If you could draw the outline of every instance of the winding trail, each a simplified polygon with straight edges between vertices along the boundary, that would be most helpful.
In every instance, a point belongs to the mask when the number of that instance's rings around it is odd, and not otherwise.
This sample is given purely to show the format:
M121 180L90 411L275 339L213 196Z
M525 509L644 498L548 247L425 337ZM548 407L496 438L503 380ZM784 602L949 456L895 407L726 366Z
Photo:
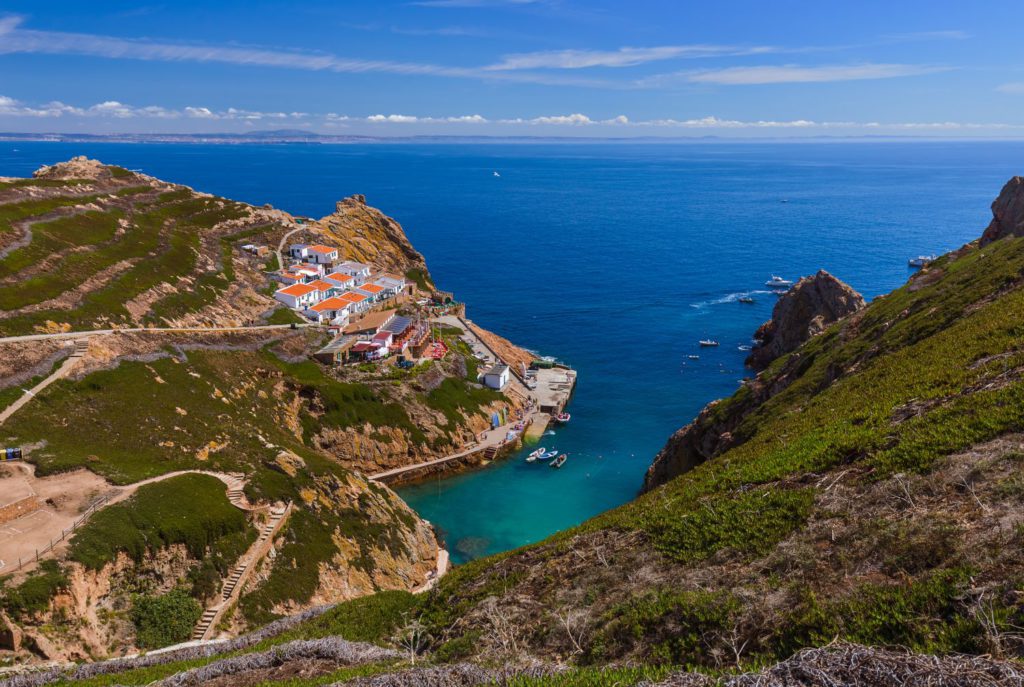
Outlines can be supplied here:
M249 503L244 494L245 478L242 474L191 469L171 472L123 486L106 485L102 487L109 495L98 503L94 501L84 515L78 507L72 511L49 504L0 525L0 573L27 569L35 564L37 555L39 560L53 556L54 549L63 549L72 531L86 522L95 512L128 499L141 487L186 474L201 474L213 477L224 483L229 502L236 508L248 512L261 509ZM12 466L26 473L26 483L33 493L40 493L40 499L50 493L64 489L74 490L72 483L82 473L87 473L91 479L103 480L85 470L42 478L35 478L35 466L28 463L19 463ZM19 567L19 561L25 564Z
M12 343L45 340L54 340L83 338L121 333L196 333L229 332L256 330L267 330L314 327L319 326L312 323L296 323L294 324L278 324L220 327L145 327L90 330L0 337L0 343Z
M83 340L75 341L75 351L55 371L32 388L24 390L24 394L0 413L0 426L4 423L7 419L53 382L66 376L79 364L87 349L87 342Z
M285 265L283 258L283 251L285 243L289 237L307 228L304 224L285 233L279 242L276 252L278 261L278 269L284 269Z

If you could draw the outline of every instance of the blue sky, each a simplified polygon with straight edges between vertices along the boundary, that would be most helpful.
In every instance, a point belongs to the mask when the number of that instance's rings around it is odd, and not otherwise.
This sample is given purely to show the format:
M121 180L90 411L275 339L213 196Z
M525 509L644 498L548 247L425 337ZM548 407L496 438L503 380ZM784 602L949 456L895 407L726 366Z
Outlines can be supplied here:
M736 136L880 135L1017 137L1024 135L1024 52L1015 20L1020 6L1009 2L862 0L688 2L547 0L424 0L360 2L290 2L247 1L143 3L6 0L0 7L0 132L237 132L301 128L322 133L383 135Z

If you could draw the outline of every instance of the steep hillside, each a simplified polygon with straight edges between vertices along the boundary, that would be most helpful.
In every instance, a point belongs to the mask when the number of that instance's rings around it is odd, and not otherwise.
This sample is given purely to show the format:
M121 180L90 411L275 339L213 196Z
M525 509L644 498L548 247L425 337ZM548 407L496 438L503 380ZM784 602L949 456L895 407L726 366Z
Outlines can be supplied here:
M0 661L95 659L187 640L206 609L219 610L208 636L236 634L284 615L385 590L414 590L432 582L439 569L439 549L433 531L388 488L363 476L459 452L489 426L492 412L515 412L523 402L475 384L477 361L454 327L435 328L451 352L442 360L424 360L411 369L373 363L333 368L311 358L332 336L318 327L263 326L226 329L238 325L296 321L292 311L277 310L267 269L275 267L277 243L309 239L338 246L342 259L367 261L377 269L402 273L432 289L427 267L398 224L355 196L338 203L338 212L316 222L207 195L83 158L41 169L32 179L0 179L0 340L0 381L0 446L22 446L27 463L0 469ZM270 246L269 258L241 250L246 242ZM415 302L401 306L409 316L419 315ZM177 618L162 630L159 618Z
M0 179L0 334L9 335L65 329L151 325L237 325L269 316L278 305L271 296L273 290L264 269L276 266L275 250L284 235L331 243L347 251L345 256L414 277L428 291L432 283L421 255L412 248L400 226L357 196L338 202L338 212L318 221L299 223L291 214L267 206L257 207L217 197L92 160L77 158L38 170L32 179ZM265 258L244 253L242 244L264 244L271 250Z
M362 600L358 617L375 617L372 627L344 615L357 612L348 603L332 611L333 625L309 621L323 633L386 642L414 616L426 660L441 664L468 659L479 665L550 665L568 661L584 667L560 677L531 678L520 684L630 684L644 678L660 679L675 665L701 670L755 669L837 640L866 645L900 645L916 652L987 654L1012 660L1002 668L982 668L991 684L1016 684L1024 651L1024 489L1021 475L1024 464L1024 238L1006 237L983 246L970 245L933 263L896 291L867 305L777 360L733 396L709 406L697 421L704 452L678 475L622 507L536 545L458 567L425 597L404 597L399 613L383 595ZM892 675L927 665L941 671L977 665L969 659L934 660L851 648L815 655L818 685L854 664ZM728 684L774 684L812 655L804 654L762 676ZM424 673L378 684L431 684ZM714 684L696 676L676 676L670 684ZM480 684L488 680L477 675L458 684Z

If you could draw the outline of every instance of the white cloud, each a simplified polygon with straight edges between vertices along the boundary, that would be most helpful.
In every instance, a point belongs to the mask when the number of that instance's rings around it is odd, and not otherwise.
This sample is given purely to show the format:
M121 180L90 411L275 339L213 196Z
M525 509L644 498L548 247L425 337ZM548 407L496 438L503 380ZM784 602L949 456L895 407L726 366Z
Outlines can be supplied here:
M812 83L905 77L929 74L949 70L944 67L903 64L867 64L853 65L800 66L796 65L733 67L714 70L676 74L691 83L706 83L728 85L752 85L790 83Z
M1024 82L1009 82L997 86L995 90L1001 93L1017 95L1020 94L1024 94Z
M195 107L189 106L184 109L186 116L199 119L216 119L217 117L209 108L203 107Z
M484 68L489 71L497 71L531 69L576 69L598 67L610 67L614 68L629 67L651 62L679 58L713 57L758 54L776 51L775 48L767 47L742 48L733 46L707 45L691 45L660 46L640 48L625 47L610 51L590 50L565 50L536 52L505 55L500 62Z

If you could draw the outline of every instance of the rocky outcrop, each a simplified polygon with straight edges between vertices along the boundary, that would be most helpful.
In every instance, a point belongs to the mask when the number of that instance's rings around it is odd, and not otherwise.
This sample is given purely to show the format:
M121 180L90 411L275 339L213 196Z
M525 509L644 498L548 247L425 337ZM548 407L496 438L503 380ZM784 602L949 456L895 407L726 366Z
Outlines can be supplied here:
M755 369L764 369L775 359L794 350L810 338L820 333L832 323L863 308L865 304L863 297L849 286L822 269L815 275L803 278L779 299L773 311L772 318L758 329L754 338L758 342L745 363Z
M429 275L424 257L413 247L399 223L376 208L367 205L365 196L357 194L338 201L335 212L318 220L316 228L323 234L317 239L340 248L342 254L348 259L373 264L384 271L389 271L404 275L414 270L429 279Z
M723 409L718 401L710 402L692 422L674 433L654 459L645 476L643 491L648 491L686 472L742 442L736 432L747 416L768 400L789 386L800 364L792 360L769 378L762 374L747 383L749 392L740 399L730 399L728 409ZM815 275L803 278L779 300L774 309L772 319L760 327L754 337L760 342L746 362L760 370L778 357L794 350L834 322L863 308L866 302L857 292L825 271L820 271Z
M1011 236L1017 237L1024 236L1024 177L1015 176L1006 183L991 207L993 216L992 220L981 236L980 245L983 246L996 240Z

